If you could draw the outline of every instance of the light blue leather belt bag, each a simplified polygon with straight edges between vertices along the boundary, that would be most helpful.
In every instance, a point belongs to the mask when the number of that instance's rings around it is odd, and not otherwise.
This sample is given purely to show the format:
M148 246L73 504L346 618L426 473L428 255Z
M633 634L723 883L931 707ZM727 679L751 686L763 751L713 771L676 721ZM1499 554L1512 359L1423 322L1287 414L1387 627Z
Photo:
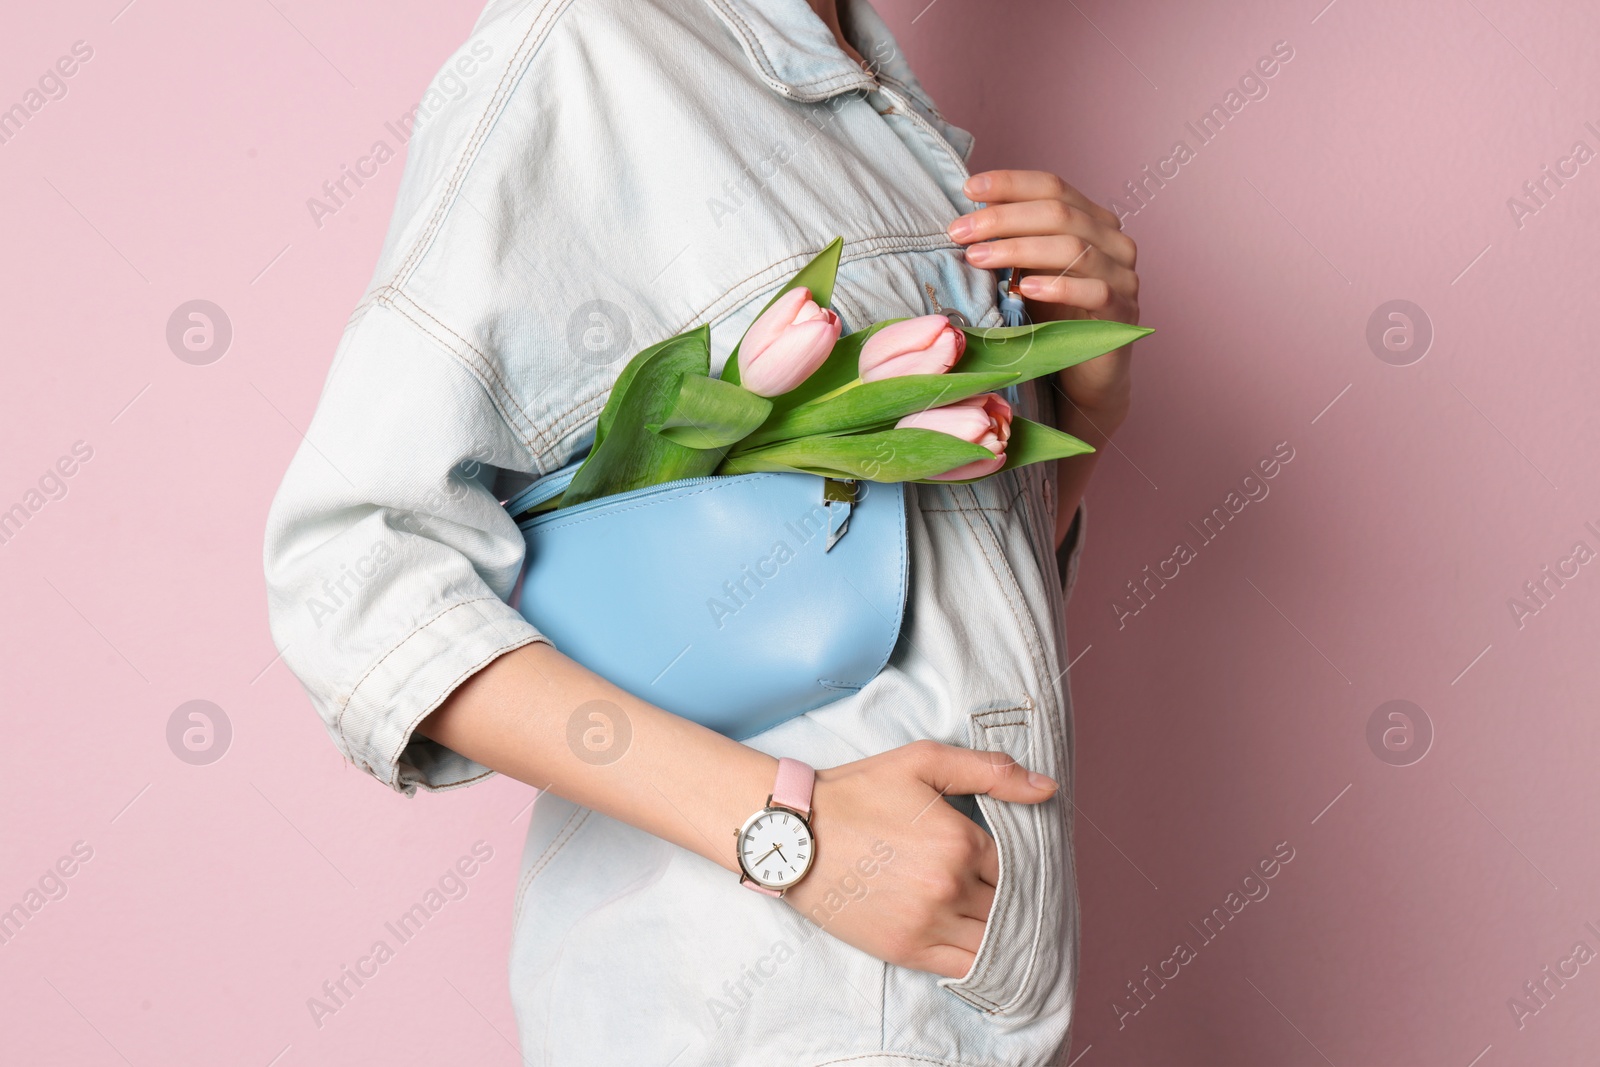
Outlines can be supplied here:
M807 474L762 473L689 479L638 490L536 515L519 523L527 548L524 570L511 603L563 653L640 698L739 740L861 688L882 670L898 639L907 594L908 564L905 487L900 484L837 481ZM566 489L577 463L543 479L507 503L509 513L518 516Z

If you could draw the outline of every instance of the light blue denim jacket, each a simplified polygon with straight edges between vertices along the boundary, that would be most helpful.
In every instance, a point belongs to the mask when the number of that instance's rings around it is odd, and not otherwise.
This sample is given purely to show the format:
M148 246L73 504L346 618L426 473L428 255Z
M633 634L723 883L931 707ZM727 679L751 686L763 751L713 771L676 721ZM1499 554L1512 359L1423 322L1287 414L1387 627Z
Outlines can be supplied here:
M466 785L490 772L413 731L460 683L501 654L542 637L508 604L524 545L500 500L583 452L616 374L637 349L708 322L718 365L775 288L836 235L846 242L833 304L850 329L886 318L955 309L976 325L998 325L993 274L968 266L945 226L972 205L960 194L972 138L940 117L877 15L861 0L841 3L853 42L872 69L851 62L804 0L494 0L423 99L393 220L373 282L348 324L313 421L270 512L265 551L273 636L344 756L385 784L407 793ZM952 981L884 964L825 935L785 904L743 891L721 867L552 795L535 804L518 895L511 978L527 1063L592 1064L1046 1064L1066 1042L1077 961L1070 827L1071 738L1062 611L1082 533L1057 562L1050 465L1035 466L969 486L916 486L911 510L912 590L902 642L882 675L860 692L758 735L752 746L827 767L922 738L1005 752L1063 782L1061 795L1039 807L962 802L997 837L1003 876L973 973ZM1020 413L1049 420L1048 390L1023 388ZM845 907L872 885L841 887Z

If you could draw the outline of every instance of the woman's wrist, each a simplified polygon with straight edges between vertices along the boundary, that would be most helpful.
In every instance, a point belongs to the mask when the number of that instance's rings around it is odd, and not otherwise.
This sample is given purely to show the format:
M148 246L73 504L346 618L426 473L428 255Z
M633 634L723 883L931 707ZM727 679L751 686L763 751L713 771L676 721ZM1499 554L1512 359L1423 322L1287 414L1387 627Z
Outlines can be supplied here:
M739 752L731 752L716 761L723 769L717 773L723 783L716 795L708 798L707 812L713 830L702 843L707 848L697 848L693 842L685 846L736 874L741 873L736 857L735 833L751 815L761 809L772 792L777 775L778 759L733 741ZM692 777L704 781L710 776L697 769ZM719 741L727 740L713 733Z
M1100 458L1128 415L1130 398L1127 389L1091 409L1078 405L1065 398L1056 423L1059 428L1090 445L1095 451L1057 461L1055 543L1058 548L1064 541Z
M1057 377L1057 424L1059 428L1078 437L1097 449L1108 442L1126 419L1131 409L1132 397L1131 373L1126 360L1119 363L1112 362L1116 352L1062 372ZM1091 368L1096 372L1090 382L1080 380L1089 375Z
M1086 442L1097 450L1107 445L1128 417L1130 406L1129 400L1125 398L1114 403L1102 405L1091 409L1076 405L1068 401L1058 421L1059 428Z

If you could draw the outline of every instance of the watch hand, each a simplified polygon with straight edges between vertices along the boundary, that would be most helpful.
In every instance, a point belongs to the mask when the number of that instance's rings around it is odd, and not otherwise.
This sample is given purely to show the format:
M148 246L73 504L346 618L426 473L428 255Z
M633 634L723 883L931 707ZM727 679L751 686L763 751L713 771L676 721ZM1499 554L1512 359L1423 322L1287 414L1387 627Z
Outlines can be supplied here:
M775 845L772 849L770 849L760 857L753 861L751 861L752 865L759 864L766 858L771 855L774 851L778 851L779 846Z
M791 863L783 852L780 844L774 846L774 851L777 851L785 864L789 864Z

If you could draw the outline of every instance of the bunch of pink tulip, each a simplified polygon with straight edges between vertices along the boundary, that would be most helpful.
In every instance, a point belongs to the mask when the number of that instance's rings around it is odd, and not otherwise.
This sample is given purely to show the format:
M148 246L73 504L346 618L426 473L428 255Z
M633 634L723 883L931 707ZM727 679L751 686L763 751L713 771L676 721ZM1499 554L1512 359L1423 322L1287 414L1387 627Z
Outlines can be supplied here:
M768 398L788 393L810 377L830 356L842 330L839 316L815 302L809 289L800 286L783 294L750 325L738 353L741 385L749 391ZM914 374L942 374L954 367L966 348L966 336L943 315L930 314L893 323L872 334L860 347L857 382L870 382ZM905 415L894 424L898 428L919 428L943 433L989 449L995 458L968 463L931 478L942 481L980 478L996 472L1004 465L1012 418L1010 403L996 393L987 393Z
M1088 320L993 328L956 327L942 314L879 322L849 334L830 306L842 245L838 239L796 274L756 317L716 377L711 373L710 328L702 326L659 342L636 355L621 372L596 426L594 446L560 498L547 506L562 506L685 478L763 472L798 472L842 480L903 481L968 481L1020 466L1092 451L1089 445L1058 430L1016 416L1000 390L1050 374L1126 345L1149 329Z

